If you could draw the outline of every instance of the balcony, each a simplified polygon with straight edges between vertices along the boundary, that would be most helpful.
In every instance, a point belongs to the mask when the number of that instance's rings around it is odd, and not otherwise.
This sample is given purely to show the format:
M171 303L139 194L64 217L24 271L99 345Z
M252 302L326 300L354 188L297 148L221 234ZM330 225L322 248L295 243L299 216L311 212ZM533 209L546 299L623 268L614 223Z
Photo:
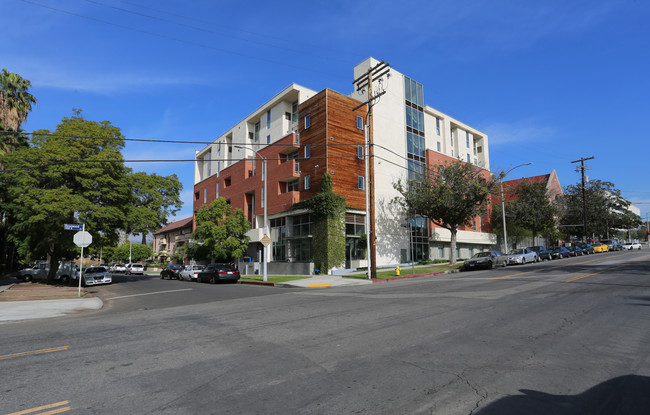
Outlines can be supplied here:
M186 234L182 235L176 235L174 239L175 243L181 242L185 242L189 240L189 234Z

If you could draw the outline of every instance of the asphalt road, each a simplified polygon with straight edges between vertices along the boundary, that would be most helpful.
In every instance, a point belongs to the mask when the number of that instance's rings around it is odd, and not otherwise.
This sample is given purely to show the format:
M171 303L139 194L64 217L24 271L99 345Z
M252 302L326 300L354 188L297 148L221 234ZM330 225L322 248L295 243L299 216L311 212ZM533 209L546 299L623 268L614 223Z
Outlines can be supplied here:
M147 278L117 283L107 288L109 309L77 316L0 325L0 381L2 388L0 415L41 408L27 413L114 414L603 414L648 414L650 397L650 251L601 254L487 271L477 271L364 286L302 290L236 285L207 285Z

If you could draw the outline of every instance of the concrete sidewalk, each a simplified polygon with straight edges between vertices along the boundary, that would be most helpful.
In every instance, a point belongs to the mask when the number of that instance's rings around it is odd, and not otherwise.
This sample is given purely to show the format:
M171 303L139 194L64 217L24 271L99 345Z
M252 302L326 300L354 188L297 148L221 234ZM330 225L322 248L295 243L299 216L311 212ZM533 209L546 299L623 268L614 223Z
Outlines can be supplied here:
M49 300L16 301L0 302L0 322L5 321L15 321L56 317L63 316L73 312L87 310L100 310L103 306L103 301L95 296L94 298L65 299Z
M312 277L279 283L274 284L275 287L312 288L323 288L343 286L355 286L372 284L373 282L367 279L352 279L334 275L317 275Z

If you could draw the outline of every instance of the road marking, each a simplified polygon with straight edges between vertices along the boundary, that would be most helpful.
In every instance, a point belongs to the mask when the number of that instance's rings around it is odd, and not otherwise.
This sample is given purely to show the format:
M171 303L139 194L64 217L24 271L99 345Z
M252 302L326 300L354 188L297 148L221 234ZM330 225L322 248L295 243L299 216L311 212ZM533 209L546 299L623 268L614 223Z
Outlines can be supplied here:
M564 267L583 264L596 261L601 259L603 258L596 258L598 259L594 259L570 264L565 264L547 268L543 268L546 270L546 269L550 270ZM511 277L523 275L539 271L540 270L533 270L531 271L523 272L500 277L489 278L492 280L496 280L509 278ZM620 255L615 255L617 256L624 255L626 254L618 254Z
M50 348L24 352L17 353L5 355L0 356L0 360L8 359L10 358L27 355L42 354L47 353L67 350L70 346L59 346L61 347Z
M649 258L648 258L641 260L633 261L633 263L624 264L619 266L608 268L601 271L588 274L585 274L562 281L566 283L571 282L591 276L599 274L605 272L613 270L622 268L630 265L648 260Z
M53 410L45 412L39 412L39 415L52 415L68 411L72 408L69 406L61 407L61 408L56 408L57 407L64 405L68 405L70 401L63 401L54 403L21 411L7 414L5 415L21 415L35 413L47 409L54 408Z
M309 287L329 287L333 284L311 284L309 285L307 286Z
M192 288L188 288L186 289L170 290L154 292L137 294L131 295L121 296L109 298L106 299L109 300L125 298L141 296L157 294L167 293L184 291L188 291L192 290Z

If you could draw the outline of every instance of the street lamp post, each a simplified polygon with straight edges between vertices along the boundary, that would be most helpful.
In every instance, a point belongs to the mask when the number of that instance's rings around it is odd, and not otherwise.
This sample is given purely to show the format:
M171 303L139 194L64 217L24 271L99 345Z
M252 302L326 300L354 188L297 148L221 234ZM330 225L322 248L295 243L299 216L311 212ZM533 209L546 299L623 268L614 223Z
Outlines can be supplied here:
M268 233L268 222L267 207L268 203L267 196L267 188L268 190L267 181L267 166L266 159L261 156L259 152L251 148L248 148L256 154L262 161L262 165L263 185L264 183L263 191L264 213L264 217L263 222L264 226L263 233L265 237ZM268 262L269 250L269 246L265 245L263 253L263 281L266 282L267 280L267 266ZM232 147L243 149L247 149L247 147L239 146L236 145Z
M504 174L500 178L501 201L502 207L503 230L504 234L504 254L507 254L508 249L507 238L506 220L505 211L505 205L503 183L503 179L512 171L516 168L532 164L532 161L527 163L521 164L511 168Z

